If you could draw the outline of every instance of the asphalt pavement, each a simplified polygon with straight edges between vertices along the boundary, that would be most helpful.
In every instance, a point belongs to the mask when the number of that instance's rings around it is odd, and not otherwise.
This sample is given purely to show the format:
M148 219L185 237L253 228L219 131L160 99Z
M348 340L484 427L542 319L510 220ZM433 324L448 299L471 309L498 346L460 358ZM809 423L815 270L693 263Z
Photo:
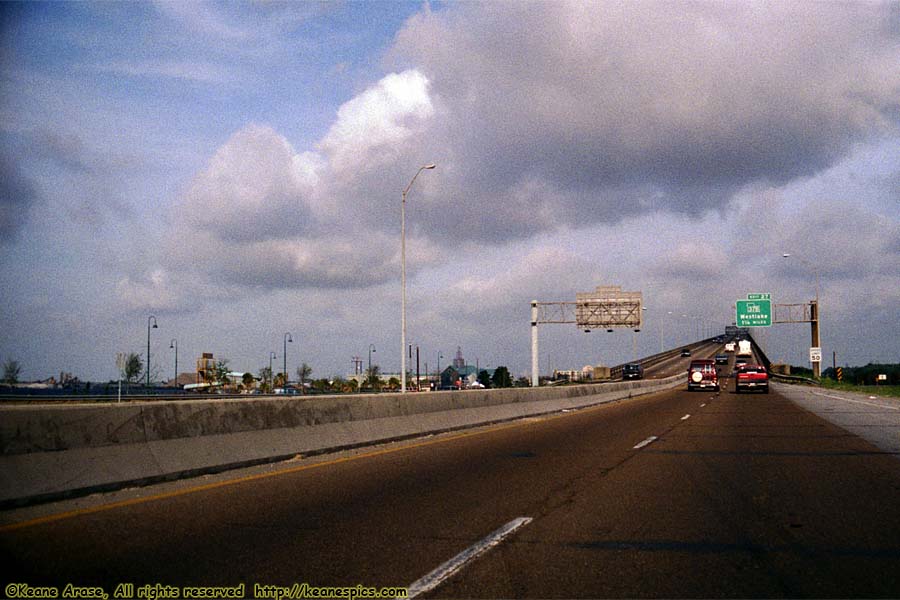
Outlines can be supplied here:
M263 586L404 586L434 580L434 587L416 586L422 597L450 598L747 597L900 597L900 462L896 456L794 404L775 390L768 394L690 392L680 389L584 410L242 472L87 499L7 516L0 532L0 558L7 567L4 582L37 586L98 585L111 596L119 584L162 586L243 586L249 598Z

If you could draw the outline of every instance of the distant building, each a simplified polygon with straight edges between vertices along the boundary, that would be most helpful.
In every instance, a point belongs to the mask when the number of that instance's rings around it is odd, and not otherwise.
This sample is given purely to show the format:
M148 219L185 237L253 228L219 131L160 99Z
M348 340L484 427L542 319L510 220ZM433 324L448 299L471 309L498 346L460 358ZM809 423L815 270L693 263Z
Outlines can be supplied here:
M461 347L458 346L456 355L452 362L452 367L458 369L462 369L466 366L464 358L461 351Z
M444 388L457 387L463 389L469 388L476 384L478 380L478 375L480 371L486 371L490 377L493 377L494 369L482 368L467 364L460 347L458 345L456 354L451 365L443 370L440 375L440 388Z
M196 379L195 383L213 382L216 377L214 353L202 353L201 357L196 360Z
M167 387L173 387L182 388L186 385L196 383L198 383L197 378L197 374L193 372L183 372L178 374L177 379L170 379L163 384Z

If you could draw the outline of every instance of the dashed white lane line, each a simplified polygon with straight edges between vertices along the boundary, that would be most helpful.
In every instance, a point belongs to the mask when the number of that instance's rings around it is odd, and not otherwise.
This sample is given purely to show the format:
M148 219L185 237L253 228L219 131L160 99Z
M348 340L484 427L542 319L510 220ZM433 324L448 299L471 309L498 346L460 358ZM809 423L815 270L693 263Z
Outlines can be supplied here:
M706 403L702 403L700 406L701 408L706 406Z
M519 517L495 531L488 536L439 566L429 573L411 584L408 588L408 599L414 598L435 588L459 571L468 563L498 544L505 538L521 527L532 521L531 517Z
M690 418L691 416L690 414L686 414L680 419L683 421L684 421Z
M640 449L652 443L658 439L658 437L656 436L651 436L634 446L633 449Z

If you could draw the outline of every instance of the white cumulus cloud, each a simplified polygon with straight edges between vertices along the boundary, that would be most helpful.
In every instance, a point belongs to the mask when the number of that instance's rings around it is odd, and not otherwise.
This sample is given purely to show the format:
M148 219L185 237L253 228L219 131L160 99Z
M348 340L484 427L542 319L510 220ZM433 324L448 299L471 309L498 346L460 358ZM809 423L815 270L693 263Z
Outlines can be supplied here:
M337 119L319 146L329 156L335 171L341 171L359 168L367 163L380 162L387 156L396 155L399 150L397 146L410 137L423 122L433 115L434 109L429 93L427 78L417 70L408 70L401 73L390 74L358 96L342 105L338 111Z

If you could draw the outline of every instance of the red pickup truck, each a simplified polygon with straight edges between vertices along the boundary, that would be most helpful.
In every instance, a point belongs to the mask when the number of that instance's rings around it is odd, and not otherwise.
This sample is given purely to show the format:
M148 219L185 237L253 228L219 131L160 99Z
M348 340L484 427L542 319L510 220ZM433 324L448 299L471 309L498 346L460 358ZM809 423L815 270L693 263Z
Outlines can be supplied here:
M769 378L766 369L763 365L748 364L739 365L735 371L735 392L739 393L743 390L761 390L765 393L768 393L769 385Z

